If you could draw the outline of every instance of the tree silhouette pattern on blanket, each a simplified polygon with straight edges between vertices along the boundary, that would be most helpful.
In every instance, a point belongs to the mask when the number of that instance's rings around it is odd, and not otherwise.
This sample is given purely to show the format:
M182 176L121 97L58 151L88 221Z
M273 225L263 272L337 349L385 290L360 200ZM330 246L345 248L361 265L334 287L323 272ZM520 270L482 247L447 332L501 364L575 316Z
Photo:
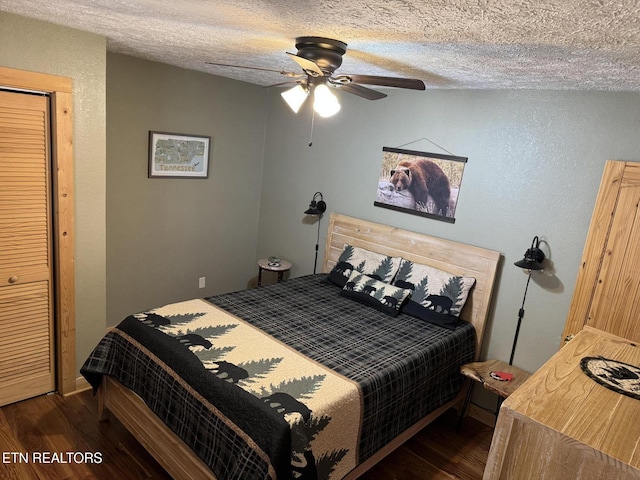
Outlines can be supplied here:
M347 449L335 449L328 454L323 454L316 458L311 447L311 441L330 424L331 418L325 415L315 416L303 401L320 388L324 379L324 375L308 376L293 378L275 385L271 385L255 390L251 385L258 379L264 377L278 366L283 358L260 358L260 352L256 352L257 358L237 365L222 359L236 347L227 346L220 348L215 346L216 341L236 328L238 324L232 324L187 328L204 313L185 314L161 316L151 312L145 312L134 316L144 325L159 330L175 339L177 344L187 349L201 361L205 369L221 379L237 386L260 398L293 426L298 428L292 428L292 470L295 478L303 480L320 480L329 478L332 471L347 453Z

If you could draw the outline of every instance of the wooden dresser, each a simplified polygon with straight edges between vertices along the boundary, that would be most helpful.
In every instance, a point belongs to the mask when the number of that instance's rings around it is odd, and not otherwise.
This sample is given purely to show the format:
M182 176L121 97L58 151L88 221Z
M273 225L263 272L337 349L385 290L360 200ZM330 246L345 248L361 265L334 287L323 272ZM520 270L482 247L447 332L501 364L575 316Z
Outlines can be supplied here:
M604 387L585 374L580 367L581 358L599 356L640 367L640 345L587 326L570 341L504 402L500 411L483 480L535 478L539 480L594 480L598 479L615 480L640 479L640 400L627 396Z

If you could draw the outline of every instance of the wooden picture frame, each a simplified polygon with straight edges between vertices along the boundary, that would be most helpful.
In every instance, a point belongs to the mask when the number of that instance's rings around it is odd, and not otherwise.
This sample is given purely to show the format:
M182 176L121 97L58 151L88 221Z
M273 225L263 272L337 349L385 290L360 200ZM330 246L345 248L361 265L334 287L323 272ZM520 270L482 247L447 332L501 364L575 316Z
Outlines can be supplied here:
M148 178L208 178L209 161L211 137L207 136L192 135L163 132L149 131L149 155Z
M378 183L376 198L373 205L452 223L455 223L455 214L464 167L467 161L467 157L462 157L394 148L383 147L383 158Z

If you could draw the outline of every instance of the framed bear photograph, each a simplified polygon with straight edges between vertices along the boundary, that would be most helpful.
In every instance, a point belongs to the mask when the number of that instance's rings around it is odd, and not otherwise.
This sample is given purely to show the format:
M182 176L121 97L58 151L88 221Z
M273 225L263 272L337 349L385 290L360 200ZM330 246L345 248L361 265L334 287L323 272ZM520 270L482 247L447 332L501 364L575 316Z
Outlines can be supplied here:
M376 198L373 205L453 223L455 222L455 214L464 168L468 158L449 155L423 152L387 147L383 147L383 158L379 176Z

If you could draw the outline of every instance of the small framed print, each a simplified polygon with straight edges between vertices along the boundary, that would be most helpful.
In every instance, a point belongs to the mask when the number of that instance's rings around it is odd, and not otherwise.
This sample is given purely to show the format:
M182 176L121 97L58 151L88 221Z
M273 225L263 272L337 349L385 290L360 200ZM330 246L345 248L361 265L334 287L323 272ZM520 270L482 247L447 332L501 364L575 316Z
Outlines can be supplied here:
M211 137L207 136L202 136L149 131L149 155L148 178L160 177L169 178L208 178L209 161Z

